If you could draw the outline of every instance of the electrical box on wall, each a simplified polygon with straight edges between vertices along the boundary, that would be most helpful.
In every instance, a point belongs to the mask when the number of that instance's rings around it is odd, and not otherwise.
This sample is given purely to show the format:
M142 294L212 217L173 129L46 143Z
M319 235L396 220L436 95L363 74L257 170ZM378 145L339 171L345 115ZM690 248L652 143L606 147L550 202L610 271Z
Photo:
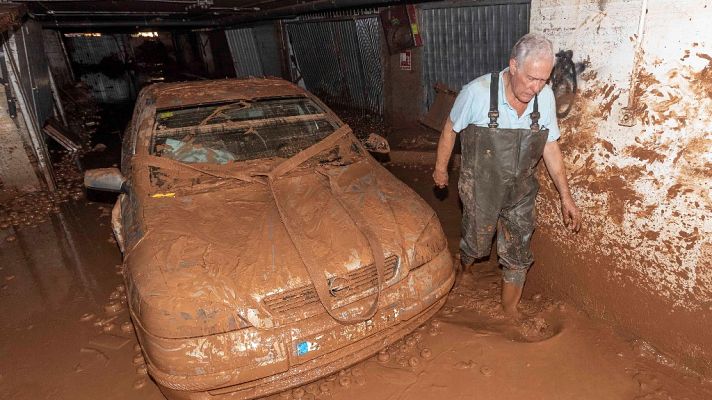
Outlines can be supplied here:
M413 5L399 5L384 8L380 13L381 21L390 53L395 54L414 47L422 46L422 39L419 29L416 16L416 7Z

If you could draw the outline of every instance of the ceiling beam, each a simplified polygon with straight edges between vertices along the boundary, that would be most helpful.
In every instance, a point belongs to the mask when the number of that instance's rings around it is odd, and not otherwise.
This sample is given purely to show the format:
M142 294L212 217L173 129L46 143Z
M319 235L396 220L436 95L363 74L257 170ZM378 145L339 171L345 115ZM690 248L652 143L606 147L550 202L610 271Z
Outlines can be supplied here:
M253 7L247 9L211 13L209 8L200 13L189 13L147 14L138 13L134 15L131 11L114 13L103 11L90 11L64 15L58 10L52 13L35 14L35 18L42 22L43 27L66 30L71 29L81 30L98 29L135 29L150 28L212 29L232 27L258 21L292 17L308 13L380 5L398 2L391 0L318 0L296 3L286 6L276 6L284 0L260 0L242 3ZM122 17L116 20L106 20L113 16ZM264 4L274 8L264 9L260 6Z

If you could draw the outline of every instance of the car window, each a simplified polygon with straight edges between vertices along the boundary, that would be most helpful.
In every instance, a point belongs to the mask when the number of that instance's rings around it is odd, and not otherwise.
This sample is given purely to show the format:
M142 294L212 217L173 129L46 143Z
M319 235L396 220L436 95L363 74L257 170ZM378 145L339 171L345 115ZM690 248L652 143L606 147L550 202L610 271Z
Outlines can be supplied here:
M168 111L157 111L156 124L151 151L155 155L169 158L186 163L204 163L225 164L232 161L241 161L275 157L289 158L304 149L319 142L335 130L336 126L318 105L306 98L293 98L249 102L241 101L224 104L194 107Z
M156 131L165 129L194 126L201 126L229 122L255 120L301 115L320 114L325 113L319 106L307 98L284 98L282 99L262 99L254 101L239 101L215 104L203 105L180 109L157 111L156 116Z

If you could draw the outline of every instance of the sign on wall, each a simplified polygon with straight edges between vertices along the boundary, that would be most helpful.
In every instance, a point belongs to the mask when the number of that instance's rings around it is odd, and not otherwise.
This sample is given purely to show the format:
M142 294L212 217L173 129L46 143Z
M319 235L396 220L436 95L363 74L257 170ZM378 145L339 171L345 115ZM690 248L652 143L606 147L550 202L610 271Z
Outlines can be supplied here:
M406 50L400 53L400 69L410 71L412 68L412 55L411 50Z

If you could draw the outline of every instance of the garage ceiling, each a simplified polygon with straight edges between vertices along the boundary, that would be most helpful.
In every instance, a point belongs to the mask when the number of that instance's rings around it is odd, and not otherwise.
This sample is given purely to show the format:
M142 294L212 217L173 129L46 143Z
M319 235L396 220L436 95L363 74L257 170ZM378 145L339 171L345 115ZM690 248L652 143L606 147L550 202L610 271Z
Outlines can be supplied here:
M390 0L117 0L113 1L103 0L48 0L44 1L20 1L16 2L26 4L30 15L43 23L46 27L67 28L67 29L113 27L184 27L188 28L221 27L230 26L252 21L284 17L309 12L342 8L357 7L394 2Z

